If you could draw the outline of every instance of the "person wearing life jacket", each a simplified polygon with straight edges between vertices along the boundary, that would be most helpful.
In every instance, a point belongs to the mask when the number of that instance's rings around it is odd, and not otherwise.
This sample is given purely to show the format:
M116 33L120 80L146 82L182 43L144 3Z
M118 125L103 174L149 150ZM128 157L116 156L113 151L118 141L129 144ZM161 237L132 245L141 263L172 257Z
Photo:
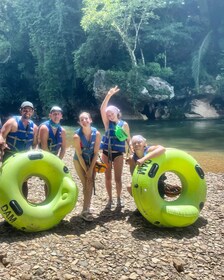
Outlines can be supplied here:
M64 157L66 149L66 132L64 128L60 125L60 122L63 116L61 108L57 106L53 106L50 110L49 116L49 120L46 121L41 124L40 125L38 129L38 146L43 150L48 151L53 154L58 156L61 160Z
M91 126L92 120L90 114L86 112L82 112L79 116L79 123L81 127L76 131L73 137L74 141L75 152L74 157L74 166L83 186L83 194L84 198L83 205L83 209L81 215L83 219L89 222L93 221L93 217L90 209L92 194L93 189L94 185L95 176L94 171L96 161L97 161L100 144L101 136L99 131L95 128Z
M105 130L105 134L102 139L100 148L103 152L102 156L102 160L108 165L108 167L105 173L105 183L108 196L108 201L106 207L109 210L114 204L112 194L112 166L114 169L114 174L116 187L117 201L117 207L124 207L123 202L121 197L122 187L122 181L123 161L123 156L129 144L130 138L130 131L128 123L122 120L120 111L117 107L112 105L108 106L108 103L112 96L119 92L120 89L116 86L109 90L102 103L100 108L102 120L104 125ZM122 136L120 131L123 131ZM118 131L120 133L115 133Z
M146 139L141 135L134 135L131 140L130 143L131 146L133 151L133 155L131 156L129 160L130 170L131 175L133 175L134 170L137 165L140 166L146 161L150 159L154 158L164 153L166 149L163 146L159 145L151 145L151 146L146 144ZM164 186L163 179L162 179L160 180L159 181L159 187L158 185L159 192L161 196L164 196ZM128 192L132 195L131 185L127 187Z
M131 140L130 144L132 148L133 152L133 154L130 158L129 160L130 170L131 175L133 175L134 170L136 166L140 166L146 162L146 161L154 158L159 156L165 152L166 151L165 147L164 147L160 145L147 145L146 143L146 139L141 135L134 135ZM181 188L176 185L172 185L165 182L167 178L165 174L164 174L159 178L158 183L158 191L161 197L164 198L165 194L167 196L171 196L171 195L175 196L180 194L181 190ZM132 195L132 190L130 185L129 187L127 187L128 192Z
M34 111L34 107L32 103L28 101L24 101L20 107L20 116L14 116L7 120L2 127L1 134L4 140L5 140L4 153L2 161L6 161L9 157L16 153L30 150L31 148L35 148L37 144L37 134L38 126L30 119L33 115ZM23 187L23 193L26 198L28 194L27 182L24 182Z

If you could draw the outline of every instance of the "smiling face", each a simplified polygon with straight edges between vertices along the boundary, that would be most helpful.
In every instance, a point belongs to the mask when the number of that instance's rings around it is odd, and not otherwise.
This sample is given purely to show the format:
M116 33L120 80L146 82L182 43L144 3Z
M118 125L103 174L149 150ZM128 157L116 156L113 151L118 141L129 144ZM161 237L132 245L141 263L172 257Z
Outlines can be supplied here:
M61 111L52 111L49 115L50 118L53 122L57 124L60 123L61 120L63 116Z
M137 141L132 143L133 149L134 151L143 150L144 150L145 144L143 141Z
M120 111L116 106L111 105L107 107L106 110L106 115L109 121L116 122L116 124L119 120L121 116Z
M118 114L116 114L112 111L107 111L106 113L107 117L110 121L115 122L118 120L117 115Z
M84 112L80 114L79 117L79 124L83 127L87 127L91 125L92 121L91 117L89 113Z
M34 109L28 106L26 106L20 109L21 115L23 119L30 119L32 116L34 112Z
M146 139L139 135L135 136L133 136L131 142L131 146L132 144L133 149L135 152L139 152L144 151L144 149L146 145Z

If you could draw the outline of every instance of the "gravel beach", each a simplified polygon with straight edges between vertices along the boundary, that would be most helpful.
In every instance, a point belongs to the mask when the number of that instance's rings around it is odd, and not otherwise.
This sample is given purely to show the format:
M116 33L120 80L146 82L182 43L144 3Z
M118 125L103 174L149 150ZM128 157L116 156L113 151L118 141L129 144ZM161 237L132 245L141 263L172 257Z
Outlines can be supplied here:
M120 210L115 208L110 211L105 210L107 199L104 183L104 174L97 174L96 181L96 193L93 197L92 204L92 210L95 218L93 222L86 222L79 217L82 207L82 190L80 182L75 172L72 161L73 151L69 147L64 160L80 190L78 201L74 209L55 227L47 231L34 233L26 233L4 224L1 216L0 221L0 280L29 280L56 279L61 280L78 279L129 280L187 279L204 279L224 279L224 197L223 193L224 187L224 172L206 172L206 180L208 188L207 200L198 220L192 225L185 228L157 228L142 217L134 212L136 208L134 201L126 191L126 187L132 182L127 165L125 165L123 176L123 195L125 207ZM39 185L35 185L36 191L33 196L38 195Z

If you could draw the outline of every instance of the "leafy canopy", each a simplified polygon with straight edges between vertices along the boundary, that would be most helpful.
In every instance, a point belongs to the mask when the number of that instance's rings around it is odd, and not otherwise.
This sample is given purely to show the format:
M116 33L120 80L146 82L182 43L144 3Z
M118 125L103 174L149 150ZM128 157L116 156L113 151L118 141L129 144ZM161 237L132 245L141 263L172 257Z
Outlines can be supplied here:
M155 9L161 8L165 6L165 2L158 0L150 0L146 1L140 0L128 0L130 1L122 0L98 0L94 1L90 0L84 0L83 17L81 21L81 25L85 31L89 31L97 25L101 27L114 29L119 35L129 54L133 66L137 66L136 51L137 49L141 49L140 40L140 30L142 27L143 23L147 24L150 19L157 19L158 17L154 12ZM142 62L144 59L142 56Z

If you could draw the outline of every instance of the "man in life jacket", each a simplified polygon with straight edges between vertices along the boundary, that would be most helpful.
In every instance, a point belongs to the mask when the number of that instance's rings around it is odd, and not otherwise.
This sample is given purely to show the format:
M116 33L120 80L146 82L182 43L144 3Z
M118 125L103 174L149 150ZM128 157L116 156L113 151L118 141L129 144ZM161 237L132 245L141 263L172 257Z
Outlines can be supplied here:
M38 146L43 150L48 151L53 154L58 156L61 160L64 157L66 149L66 132L64 128L60 125L60 122L63 116L62 114L62 110L61 108L57 106L53 106L50 111L49 116L49 120L48 120L44 122L39 126L38 133Z
M4 152L2 160L4 162L11 156L16 153L30 150L31 148L35 148L37 144L37 134L38 126L30 119L33 115L34 111L34 107L32 103L28 101L24 101L20 107L20 116L14 116L10 118L6 121L2 127L1 132L2 137L5 141L4 148ZM23 192L25 197L27 197L28 191L27 182L23 182Z

